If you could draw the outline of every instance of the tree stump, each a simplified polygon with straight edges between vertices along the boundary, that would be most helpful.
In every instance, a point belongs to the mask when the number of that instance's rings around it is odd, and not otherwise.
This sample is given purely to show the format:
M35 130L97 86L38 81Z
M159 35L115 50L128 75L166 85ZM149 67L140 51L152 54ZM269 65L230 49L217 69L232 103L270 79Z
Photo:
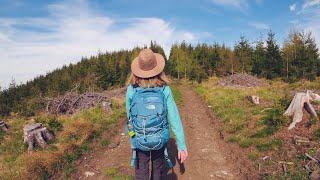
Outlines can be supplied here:
M111 103L109 102L104 101L103 103L102 101L102 106L104 111L106 111L106 112L111 110Z
M33 151L36 143L41 147L44 148L47 146L47 142L53 140L54 138L54 136L48 131L46 127L45 127L40 123L34 123L36 124L32 124L24 126L23 131L23 135L24 143L27 143L28 145L28 149L29 151Z
M260 98L257 96L251 95L253 96L247 96L247 99L251 102L256 105L259 105L260 103Z
M0 126L1 130L5 132L8 131L8 126L4 121L0 121Z
M284 115L289 116L293 116L293 120L289 127L288 128L289 130L294 128L296 124L302 121L303 113L303 109L304 109L312 116L316 118L318 118L317 114L314 108L310 102L315 101L320 101L320 97L319 95L314 93L311 91L307 90L307 92L306 93L302 92L296 93L294 97L289 106L285 112Z

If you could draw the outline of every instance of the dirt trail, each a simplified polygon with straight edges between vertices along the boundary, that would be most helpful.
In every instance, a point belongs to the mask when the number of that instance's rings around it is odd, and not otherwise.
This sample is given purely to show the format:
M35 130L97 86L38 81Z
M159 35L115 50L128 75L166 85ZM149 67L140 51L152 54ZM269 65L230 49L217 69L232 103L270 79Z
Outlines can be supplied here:
M189 157L183 165L177 163L176 156L177 152L173 140L170 144L169 148L171 159L173 159L175 166L173 170L168 170L167 179L195 179L199 180L206 179L246 179L247 177L243 171L241 174L242 165L247 164L235 156L239 156L238 152L230 145L224 142L219 135L218 126L212 112L196 93L188 86L178 86L183 96L183 105L179 108L183 122L189 155ZM85 179L85 172L94 172L94 176L88 176L88 179L108 179L103 172L104 170L116 167L119 168L121 175L133 175L133 169L129 167L130 153L130 149L127 136L126 138L120 130L112 142L120 145L114 148L96 150L90 157L84 157L78 166L78 172L73 176L78 179Z

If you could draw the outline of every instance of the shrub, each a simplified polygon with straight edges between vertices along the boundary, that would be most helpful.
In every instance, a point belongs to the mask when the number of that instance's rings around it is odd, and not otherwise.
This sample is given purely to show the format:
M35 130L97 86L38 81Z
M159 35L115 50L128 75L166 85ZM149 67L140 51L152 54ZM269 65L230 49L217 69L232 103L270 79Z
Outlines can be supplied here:
M57 132L62 130L63 126L56 118L51 118L53 119L49 119L48 124L47 122L49 130L54 131L52 132Z
M108 146L109 144L109 143L108 139L104 139L101 141L101 145L104 146Z

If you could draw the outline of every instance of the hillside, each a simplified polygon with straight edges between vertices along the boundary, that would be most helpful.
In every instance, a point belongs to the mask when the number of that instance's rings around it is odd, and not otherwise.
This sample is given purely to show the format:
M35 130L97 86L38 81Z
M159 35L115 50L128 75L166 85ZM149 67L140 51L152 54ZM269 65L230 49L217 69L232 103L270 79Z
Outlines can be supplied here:
M18 85L13 83L9 88L0 92L0 116L7 116L11 113L17 113L23 116L32 116L44 109L48 98L64 94L77 86L78 93L82 93L88 91L101 91L123 86L125 83L130 71L130 65L133 58L137 56L141 48L138 47L131 50L123 50L115 52L111 52L101 53L96 56L81 59L81 61L75 64L66 65L59 69L54 70L45 75L40 76L23 84ZM154 52L158 52L164 55L163 49L158 45L152 42L151 43L150 47Z

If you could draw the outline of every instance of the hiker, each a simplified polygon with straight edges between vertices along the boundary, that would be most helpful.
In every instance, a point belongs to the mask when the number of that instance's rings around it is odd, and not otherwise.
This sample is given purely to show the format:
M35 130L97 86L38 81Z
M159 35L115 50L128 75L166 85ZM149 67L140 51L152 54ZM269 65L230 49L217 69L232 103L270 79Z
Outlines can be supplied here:
M170 169L174 166L168 156L167 147L170 137L169 125L176 138L176 142L178 150L178 158L182 164L187 159L188 155L184 137L183 127L180 118L179 113L170 88L168 85L168 80L163 71L165 66L165 59L161 54L155 53L149 49L143 49L133 61L131 65L131 74L128 83L126 98L126 108L128 120L127 127L131 142L132 156L131 165L135 167L135 180L148 180L150 177L154 180L164 179L165 174L165 161ZM149 164L151 158L152 167L151 176L149 170Z

